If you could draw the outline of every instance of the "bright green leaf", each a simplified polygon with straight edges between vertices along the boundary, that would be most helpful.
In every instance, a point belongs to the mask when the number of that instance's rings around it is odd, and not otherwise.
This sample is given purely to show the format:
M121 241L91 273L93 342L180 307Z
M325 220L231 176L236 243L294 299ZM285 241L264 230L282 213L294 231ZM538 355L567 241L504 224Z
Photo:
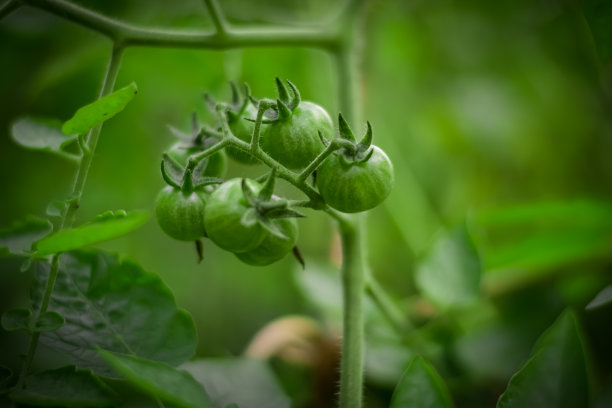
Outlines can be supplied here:
M19 403L41 406L84 407L107 407L116 406L115 395L106 385L89 370L77 370L73 365L32 375L26 379L26 388L12 391L10 398Z
M176 365L194 356L197 340L194 323L190 315L177 307L174 297L158 276L144 270L132 261L121 261L115 256L99 251L74 251L62 255L55 287L50 299L49 309L61 314L65 320L64 326L55 331L41 334L40 340L48 346L68 354L79 367L93 369L97 375L110 376L115 374L100 357L97 348L120 353L133 353L141 357ZM40 305L50 267L48 263L37 261L36 265L35 284L31 292L34 309Z
M584 3L584 14L589 25L601 60L605 62L609 61L612 57L612 3L608 0L586 0Z
M536 407L565 408L589 407L589 385L585 353L580 329L575 314L567 310L538 340L530 358L516 374L511 378L507 388L498 400L497 408L513 408Z
M77 110L73 117L63 124L62 131L67 134L84 134L97 125L111 118L123 110L128 103L132 100L137 93L137 87L135 83L131 84L112 93L100 99Z
M60 217L65 215L68 208L68 203L65 201L57 200L49 203L46 210L46 214L51 217Z
M612 304L612 285L608 285L598 293L592 301L586 306L586 310L590 310L602 307L608 305Z
M1 320L1 325L4 330L8 331L29 330L29 322L31 318L32 314L31 309L24 309L20 308L18 309L13 309L5 311L2 315Z
M390 408L450 408L454 406L449 392L443 380L431 365L430 365L421 357L417 355L411 362L404 372L395 389L391 401Z
M25 220L14 222L10 227L0 230L0 256L9 254L18 255L26 255L31 251L33 243L50 233L52 230L52 225L48 220L32 216L28 216Z
M144 211L134 211L128 214L122 213L112 216L104 216L97 218L92 222L72 229L64 230L43 239L36 244L36 256L41 256L73 250L119 237L124 235L142 226L149 218L149 213Z
M70 135L63 133L60 129L61 124L58 120L44 119L36 119L28 117L24 117L19 119L12 124L11 133L13 140L18 144L28 149L39 150L50 152L73 161L79 159L79 157L66 151L65 147L71 143L76 139L76 135Z
M61 315L56 312L52 311L47 311L39 316L33 324L31 324L31 329L36 332L47 332L54 331L58 329L65 323L65 319Z
M99 354L116 370L135 386L147 393L179 407L188 408L202 408L213 407L209 397L203 387L188 372L177 369L167 364L140 358L130 355L111 353L100 349Z
M229 358L227 359L218 359L202 360L185 363L180 367L191 373L199 383L203 385L211 399L215 407L225 407L233 403L243 408L287 408L291 407L291 402L280 387L269 366L264 360L243 358L239 359Z
M480 260L465 226L461 226L439 237L431 251L417 268L415 278L417 286L426 298L439 307L446 308L471 302L479 297L480 289L481 265Z

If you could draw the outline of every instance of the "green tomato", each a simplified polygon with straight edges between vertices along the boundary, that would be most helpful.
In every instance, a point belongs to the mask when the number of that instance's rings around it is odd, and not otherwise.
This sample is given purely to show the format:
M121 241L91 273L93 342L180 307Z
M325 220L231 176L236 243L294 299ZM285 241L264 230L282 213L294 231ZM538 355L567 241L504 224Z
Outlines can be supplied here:
M250 265L259 266L264 266L275 262L283 258L287 253L291 251L297 241L298 229L297 221L293 218L280 218L272 221L285 236L284 238L270 233L266 231L263 241L256 247L250 251L236 254L240 260Z
M173 238L183 241L193 241L205 237L204 217L206 202L206 197L204 192L196 192L186 193L181 190L168 185L157 195L155 211L158 223L164 232Z
M316 183L322 197L328 205L342 212L351 213L366 211L377 206L384 201L392 189L394 182L393 166L386 154L376 146L370 146L373 151L372 155L366 162L350 161L343 156L341 152L330 155L317 170Z
M261 136L261 146L263 150L280 163L290 169L297 170L304 168L325 148L318 135L319 130L328 141L334 135L334 125L328 113L319 105L303 100L292 112L291 116L285 119L280 119L267 125L262 128L263 132Z
M227 181L220 185L208 198L206 211L205 226L208 236L213 242L221 248L235 253L246 252L251 250L258 246L264 238L264 229L258 222L246 227L241 221L246 211L252 208L244 196L241 185L242 179L236 178ZM257 193L261 189L261 185L254 180L246 179L247 184Z
M205 142L203 146L195 145L190 145L180 142L178 142L172 146L166 153L182 166L185 166L189 157L193 154L200 152L213 145ZM223 151L219 151L207 157L208 163L204 170L203 175L209 177L223 177L226 169L226 159Z
M253 131L254 123L244 119L245 117L254 119L257 115L257 109L253 105L249 103L240 117L232 121L229 121L229 128L236 137L245 142L250 143ZM234 147L228 147L226 150L228 155L235 160L244 164L255 164L259 161L248 153Z

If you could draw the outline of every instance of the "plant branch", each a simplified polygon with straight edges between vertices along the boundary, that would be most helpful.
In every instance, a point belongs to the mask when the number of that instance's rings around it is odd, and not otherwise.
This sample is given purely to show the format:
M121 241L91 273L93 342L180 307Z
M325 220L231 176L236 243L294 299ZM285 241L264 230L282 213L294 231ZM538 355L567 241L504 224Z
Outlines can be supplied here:
M224 36L227 32L227 22L221 9L217 1L215 0L204 0L207 9L211 18L216 29L216 34L219 36Z
M102 123L90 131L86 143L89 154L84 154L79 166L76 171L69 207L59 224L58 231L71 226L83 191L95 149L102 125ZM111 93L117 76L122 54L121 48L113 48L98 98L100 98ZM50 271L40 308L37 312L36 316L37 318L47 311L59 269L59 260L60 254L54 254L51 263ZM40 332L35 332L31 336L27 354L21 369L17 384L17 388L23 387L25 383L25 379L30 369L38 344L40 336Z
M380 285L378 281L369 273L367 273L365 288L368 295L373 301L393 328L400 336L404 336L411 325L409 321L399 309L393 301Z
M224 25L225 34L220 36L216 33L197 31L181 31L140 27L126 23L64 0L21 0L24 4L41 9L98 32L125 46L145 46L210 49L224 49L259 46L301 46L321 48L332 50L337 48L339 41L339 35L338 31L298 29L279 27L230 29Z

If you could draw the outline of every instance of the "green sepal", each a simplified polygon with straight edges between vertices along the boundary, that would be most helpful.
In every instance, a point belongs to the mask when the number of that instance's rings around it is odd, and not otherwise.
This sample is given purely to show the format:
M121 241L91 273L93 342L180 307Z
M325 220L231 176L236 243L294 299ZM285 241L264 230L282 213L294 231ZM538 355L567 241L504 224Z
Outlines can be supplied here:
M276 169L272 168L263 186L259 192L258 197L259 200L270 200L272 196L274 191L276 174Z
M288 104L289 108L293 110L300 104L301 100L301 95L298 89L291 81L287 80L287 82L291 90L293 95L291 100Z
M241 181L241 186L243 194L247 201L251 207L257 207L259 201L258 198L248 185L245 178L244 177Z
M194 191L193 174L193 170L188 168L187 168L184 173L181 189L183 193L188 194Z
M223 183L225 180L221 178L203 176L202 174L198 173L193 173L192 178L194 189L198 189L208 185L219 184Z
M195 141L201 131L201 127L196 112L193 112L191 118L191 139Z
M260 225L271 234L281 239L288 239L288 238L277 226L272 220L267 217L259 217L257 220L259 224Z
M328 147L331 142L325 137L323 135L321 131L319 130L317 130L319 138L324 146L327 147Z
M292 248L292 253L295 259L299 262L303 269L305 269L305 261L297 245Z
M283 208L279 207L270 210L266 214L267 217L271 219L286 218L302 218L306 216L298 211L294 209L287 207Z
M168 124L167 127L170 131L176 138L185 142L190 142L192 137L188 134L178 129L173 126Z
M374 150L370 148L371 149L368 149L365 155L362 159L358 159L357 163L365 163L370 159L373 154Z
M213 113L215 113L217 108L217 103L212 97L209 93L204 93L203 97L206 105L209 110Z
M290 119L292 115L292 112L285 102L281 101L283 100L278 99L276 104L277 108L278 116L278 120L283 121Z
M287 88L285 86L282 81L279 77L275 78L278 96L278 99L285 103L289 103L289 96Z
M341 113L340 113L338 117L339 129L339 133L341 138L354 142L355 142L355 138L353 133L350 127L344 118Z
M5 311L2 315L0 321L3 329L8 332L23 330L30 330L29 323L31 319L32 315L32 311L30 309L20 308L16 308Z
M164 152L163 157L161 164L161 171L163 179L165 180L167 184L176 188L181 188L183 183L183 179L184 169L173 159L168 155Z
M240 102L239 97L239 93L236 85L234 81L229 81L230 86L231 90L232 104L235 106L239 104Z
M241 218L241 225L242 225L247 228L253 227L258 221L258 217L257 212L254 208L249 208L249 209L245 211L245 212Z
M371 145L372 141L373 133L371 125L369 121L367 121L367 128L366 133L362 139L359 143L359 149L364 151L368 149Z

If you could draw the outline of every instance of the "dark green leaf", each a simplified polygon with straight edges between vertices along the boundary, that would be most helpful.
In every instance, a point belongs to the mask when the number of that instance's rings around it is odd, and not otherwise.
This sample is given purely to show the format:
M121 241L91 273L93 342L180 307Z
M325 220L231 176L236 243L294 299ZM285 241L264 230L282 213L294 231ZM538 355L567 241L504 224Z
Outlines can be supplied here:
M480 260L465 226L461 226L439 237L433 248L426 258L419 265L415 276L416 284L426 298L439 307L446 308L471 302L479 297L480 289L481 265Z
M497 404L498 408L549 407L554 408L589 407L589 387L586 361L581 332L575 314L567 310L539 339L530 358L524 365L511 379L506 390L501 396Z
M50 233L52 230L52 225L48 220L32 216L28 216L25 220L15 222L8 228L0 230L0 256L9 254L18 255L26 255L31 251L33 243Z
M13 309L5 311L2 315L1 320L2 328L7 331L12 331L25 330L29 329L29 323L32 313L30 309L24 309L21 308L17 309Z
M411 362L402 375L392 397L390 408L449 408L454 406L449 392L443 380L438 374L433 367L426 362L422 357L416 356Z
M41 256L73 250L119 237L124 235L142 226L149 218L149 213L144 211L134 211L126 215L124 213L116 212L110 216L106 216L96 219L92 222L76 228L61 231L39 241L36 245L37 250L36 255Z
M115 395L106 385L89 370L78 370L73 366L68 366L57 369L47 371L33 375L27 378L25 388L16 390L10 394L10 398L16 402L38 406L85 407L107 407L116 406Z
M177 369L167 364L140 358L130 355L111 353L100 349L99 354L116 370L135 386L151 395L155 396L178 407L191 408L205 408L213 406L203 387L188 372Z
M123 110L128 103L132 100L137 93L137 87L135 83L131 84L112 93L100 99L77 110L73 117L63 124L62 131L67 134L84 134L97 125L111 118Z
M290 400L281 389L269 366L264 360L242 358L244 359L225 359L203 360L186 363L181 367L191 373L199 383L203 385L212 400L215 407L224 407L232 403L237 404L242 408L288 408L291 404Z
M136 263L129 261L119 261L117 257L100 251L85 252L77 251L64 254L60 259L60 265L54 290L50 300L49 309L60 313L65 319L64 325L57 331L41 334L41 341L50 347L69 354L79 367L92 368L97 374L106 376L114 373L98 355L97 348L123 353L133 353L138 356L175 365L184 362L194 354L197 341L194 324L189 314L176 306L172 293L156 275L145 271ZM36 282L31 295L35 308L39 307L44 291L44 283L49 272L49 263L37 262Z
M60 129L61 124L58 120L44 119L36 119L28 117L24 117L19 119L12 124L11 131L11 136L16 143L28 149L39 150L50 152L73 161L78 160L78 156L67 152L63 149L76 139L77 135L68 135L63 133Z
M604 306L612 304L612 285L608 285L598 293L595 297L586 307L587 310L592 310Z
M65 319L61 315L56 312L52 311L47 311L39 316L36 320L31 326L32 330L36 332L49 332L54 331L58 329L65 323Z
M601 60L605 62L609 61L612 57L612 3L608 0L586 0L584 3L584 14L589 25Z

